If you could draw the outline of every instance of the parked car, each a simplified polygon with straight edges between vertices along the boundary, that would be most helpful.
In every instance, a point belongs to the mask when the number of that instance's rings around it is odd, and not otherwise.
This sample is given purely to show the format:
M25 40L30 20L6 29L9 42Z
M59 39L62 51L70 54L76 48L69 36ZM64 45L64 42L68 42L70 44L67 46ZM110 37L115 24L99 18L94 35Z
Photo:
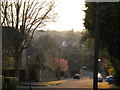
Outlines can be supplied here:
M103 82L103 78L102 77L98 77L98 82Z
M101 73L98 73L98 82L103 82L103 79Z
M80 74L76 74L72 77L75 79L80 79Z
M110 84L114 82L114 77L112 76L107 76L106 78L106 82L108 82Z

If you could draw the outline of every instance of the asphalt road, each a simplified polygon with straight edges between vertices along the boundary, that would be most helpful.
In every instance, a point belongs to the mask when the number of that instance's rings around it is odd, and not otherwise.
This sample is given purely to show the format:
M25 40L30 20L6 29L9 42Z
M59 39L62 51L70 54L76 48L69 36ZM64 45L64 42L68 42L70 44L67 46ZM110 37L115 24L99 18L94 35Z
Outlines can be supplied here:
M93 79L88 77L84 77L80 79L75 79L71 78L62 83L58 85L54 85L40 86L32 86L32 89L31 90L65 90L63 89L68 90L66 89L71 90L93 90ZM29 87L27 86L23 86L16 89L17 90L30 90ZM100 88L102 89L98 89L101 90L120 90L120 88ZM104 82L102 82L101 85L103 85L104 83L107 84Z
M85 78L77 79L73 79L71 78L69 79L65 82L58 85L49 85L43 88L92 88L93 86L93 80L87 77L83 77Z
M32 86L32 90L63 90L66 89L64 90L68 89L71 90L69 89L75 90L73 89L78 90L76 89L81 90L92 90L93 86L93 79L92 79L88 77L84 77L80 79L75 79L71 78L67 80L67 81L62 83L58 85L54 85L40 86ZM22 88L18 88L17 90L30 90L29 87L20 87Z

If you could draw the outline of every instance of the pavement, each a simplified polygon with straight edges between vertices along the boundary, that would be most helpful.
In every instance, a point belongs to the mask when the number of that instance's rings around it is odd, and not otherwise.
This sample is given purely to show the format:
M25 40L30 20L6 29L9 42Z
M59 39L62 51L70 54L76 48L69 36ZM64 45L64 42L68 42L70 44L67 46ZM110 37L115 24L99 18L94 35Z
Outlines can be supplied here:
M54 85L58 85L64 82L69 81L67 79L65 80L61 80L53 81L41 82L32 82L31 81L31 86L43 86ZM22 82L20 86L29 86L30 84L29 82Z
M108 84L108 82L99 82L98 85L99 90L120 90L120 87L117 86L113 84Z

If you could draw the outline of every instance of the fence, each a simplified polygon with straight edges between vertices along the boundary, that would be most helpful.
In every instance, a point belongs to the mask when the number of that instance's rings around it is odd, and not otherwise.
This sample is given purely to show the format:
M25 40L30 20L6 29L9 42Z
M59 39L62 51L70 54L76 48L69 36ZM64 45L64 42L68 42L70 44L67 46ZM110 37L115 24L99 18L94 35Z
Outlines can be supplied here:
M56 72L52 72L47 70L36 70L36 78L35 76L37 82L38 81L50 81L57 80L57 73Z

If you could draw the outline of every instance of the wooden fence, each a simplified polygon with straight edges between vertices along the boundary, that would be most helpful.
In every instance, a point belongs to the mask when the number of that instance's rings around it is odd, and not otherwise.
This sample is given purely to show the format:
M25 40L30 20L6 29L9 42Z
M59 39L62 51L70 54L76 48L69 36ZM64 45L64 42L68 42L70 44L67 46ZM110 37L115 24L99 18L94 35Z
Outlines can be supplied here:
M36 78L35 76L36 81L41 81L39 82L44 81L50 81L57 80L57 73L56 72L52 72L47 70L36 70Z

